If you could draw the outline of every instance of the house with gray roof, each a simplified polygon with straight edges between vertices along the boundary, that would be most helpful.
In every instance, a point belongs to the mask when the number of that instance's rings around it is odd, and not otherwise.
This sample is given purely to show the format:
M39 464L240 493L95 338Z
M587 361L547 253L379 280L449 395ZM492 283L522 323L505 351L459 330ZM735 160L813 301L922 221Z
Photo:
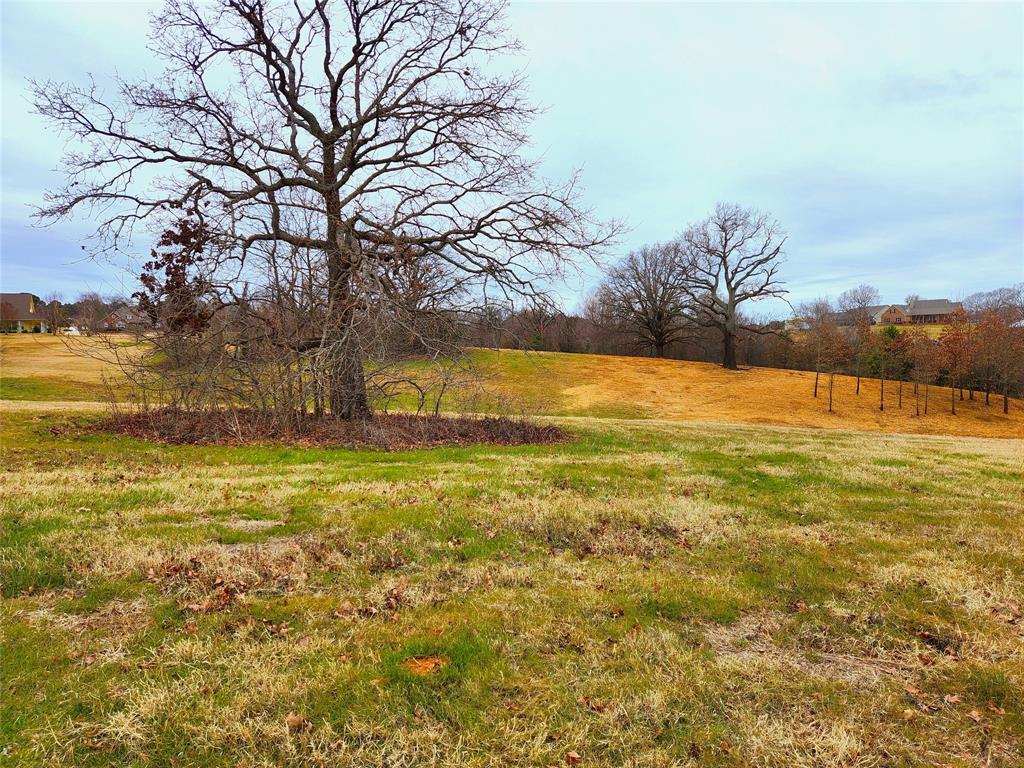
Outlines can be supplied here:
M863 308L864 316L869 317L872 325L946 324L950 322L955 314L964 311L961 303L943 299L914 299L908 303L902 304L875 305ZM856 324L857 311L841 311L833 316L836 323L841 326L852 326Z

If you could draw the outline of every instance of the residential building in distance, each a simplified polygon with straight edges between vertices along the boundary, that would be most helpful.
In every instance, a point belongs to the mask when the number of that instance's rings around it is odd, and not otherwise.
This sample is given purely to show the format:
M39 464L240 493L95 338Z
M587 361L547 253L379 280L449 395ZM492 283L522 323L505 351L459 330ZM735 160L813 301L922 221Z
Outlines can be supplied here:
M914 299L904 304L891 304L866 307L865 312L870 318L871 325L945 324L951 322L955 315L964 311L962 303L944 299ZM855 316L853 312L845 311L836 313L835 320L841 326L851 326L855 324Z
M955 314L964 312L962 303L948 300L949 299L915 299L907 304L896 304L888 306L879 316L879 322L886 325L893 324L943 324L951 322Z
M110 313L102 320L101 325L104 331L113 332L131 330L136 331L147 330L151 328L152 324L149 318L137 309L128 305L123 305Z
M17 293L0 293L0 332L9 333L45 333L49 331L49 327L45 312L45 307L41 299L36 295L25 292Z

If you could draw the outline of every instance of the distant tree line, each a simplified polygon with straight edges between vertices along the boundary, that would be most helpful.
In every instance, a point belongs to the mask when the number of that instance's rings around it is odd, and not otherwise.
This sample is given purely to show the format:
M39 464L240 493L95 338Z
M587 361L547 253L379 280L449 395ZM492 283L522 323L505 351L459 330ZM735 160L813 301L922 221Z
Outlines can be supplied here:
M879 304L878 290L865 284L844 292L835 301L825 298L803 304L795 311L802 320L798 331L779 320L764 321L736 312L735 358L740 364L815 371L814 397L824 385L832 395L835 374L856 376L855 394L859 396L862 376L883 380L879 407L884 410L894 387L898 405L902 406L903 384L909 384L922 412L933 407L930 402L932 386L952 386L957 396L972 400L982 392L987 405L994 393L1005 398L1024 394L1024 284L970 295L963 301L964 313L955 316L936 339L919 327L874 326L870 308ZM490 304L466 318L461 331L469 345L549 351L659 357L725 363L723 335L718 325L696 323L679 282L682 242L638 248L612 268L578 314L568 314L546 304L517 308L511 305Z
M748 302L760 298L785 296L785 290L778 276L785 238L778 223L766 214L732 204L719 204L708 218L689 226L674 240L642 246L611 266L578 315L568 315L543 304L533 304L525 308L493 307L484 315L491 325L474 333L476 343L491 339L491 345L573 352L581 351L608 354L635 354L717 361L729 369L737 369L740 362L766 364L782 323L768 324L756 321L744 310Z
M72 326L84 334L98 333L103 331L103 321L115 310L132 302L121 295L110 295L104 296L94 291L80 293L73 301L65 301L60 293L52 293L42 301L45 321L52 332Z
M818 397L821 374L828 375L829 411L833 410L834 379L837 372L856 375L855 397L860 395L861 376L867 375L880 381L878 408L883 412L896 398L896 407L903 408L904 384L910 385L916 416L929 413L931 387L949 388L949 410L956 415L957 402L983 395L986 407L991 404L992 394L1001 396L1003 413L1009 412L1009 397L1024 393L1024 283L1013 287L974 294L963 301L964 310L955 312L936 339L921 327L872 326L870 306L877 303L877 291L866 285L842 293L836 305L824 297L799 308L806 328L793 338L806 360L811 359L816 373L813 396ZM842 314L853 323L840 326L837 320Z

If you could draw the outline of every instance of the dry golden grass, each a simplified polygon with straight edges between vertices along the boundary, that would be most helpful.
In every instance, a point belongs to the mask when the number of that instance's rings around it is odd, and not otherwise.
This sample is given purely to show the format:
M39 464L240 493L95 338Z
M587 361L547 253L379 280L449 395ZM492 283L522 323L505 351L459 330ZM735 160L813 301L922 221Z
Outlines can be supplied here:
M10 334L0 336L0 375L4 378L37 378L97 384L102 383L103 372L109 372L109 365L102 360L81 354L82 349L100 353L102 346L101 340L81 337L62 337L49 334Z
M938 339L947 326L944 324L915 324L911 326L895 326L902 330L909 330L922 331L929 339ZM879 333L889 327L884 325L876 325L871 327L873 331Z
M881 432L1014 438L1024 438L1024 402L1011 399L1009 415L1002 415L1002 399L994 396L986 408L983 393L956 403L958 415L951 415L949 388L930 387L928 415L915 416L913 385L903 384L902 407L898 407L899 383L887 381L885 411L880 410L880 381L863 378L859 397L853 376L835 377L833 413L828 412L828 375L821 375L818 399L813 398L814 373L768 368L752 368L731 372L715 364L627 357L505 351L485 354L500 383L504 371L517 370L517 376L503 385L510 389L533 389L539 398L548 397L541 407L558 414L628 416L691 421L809 427ZM524 356L533 362L521 363Z
M482 369L491 373L493 386L514 401L525 401L527 408L552 415L614 417L838 429L894 433L1014 438L1024 438L1024 402L1012 398L1008 417L1003 415L1001 398L993 396L990 406L985 406L983 393L956 403L958 415L951 415L949 388L930 387L928 415L915 416L913 386L904 383L902 404L899 408L898 382L886 382L886 411L879 411L879 380L862 378L860 396L855 394L855 378L846 376L835 377L834 412L828 413L828 377L822 374L817 400L813 396L814 373L766 368L750 368L735 372L707 363L600 355L478 350L475 355ZM61 401L99 399L104 375L114 371L109 363L80 354L83 350L101 356L104 341L75 338L73 351L59 338L46 335L0 336L0 381L14 379L26 384L18 400ZM40 408L62 410L70 404L52 402ZM41 395L33 395L38 383Z

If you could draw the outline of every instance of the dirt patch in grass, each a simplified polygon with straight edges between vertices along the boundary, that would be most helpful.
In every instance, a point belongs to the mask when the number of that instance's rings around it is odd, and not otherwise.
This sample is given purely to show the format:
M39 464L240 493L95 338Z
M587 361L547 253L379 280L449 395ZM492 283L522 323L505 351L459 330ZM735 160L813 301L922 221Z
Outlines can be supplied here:
M250 444L285 443L307 447L344 447L401 450L441 446L554 444L568 441L568 433L556 426L507 417L427 417L404 414L381 414L369 420L347 421L309 417L285 425L257 411L213 412L193 412L170 409L115 415L96 424L93 429L154 441L178 444Z
M705 631L705 640L721 663L740 668L762 667L783 670L822 680L838 681L866 688L874 686L885 680L908 681L924 667L920 662L915 662L912 654L891 653L883 656L874 648L874 655L833 652L814 650L807 652L781 645L773 639L773 634L783 622L780 615L767 612L760 615L746 616L732 625L709 625Z

